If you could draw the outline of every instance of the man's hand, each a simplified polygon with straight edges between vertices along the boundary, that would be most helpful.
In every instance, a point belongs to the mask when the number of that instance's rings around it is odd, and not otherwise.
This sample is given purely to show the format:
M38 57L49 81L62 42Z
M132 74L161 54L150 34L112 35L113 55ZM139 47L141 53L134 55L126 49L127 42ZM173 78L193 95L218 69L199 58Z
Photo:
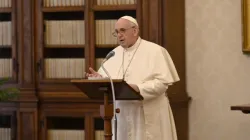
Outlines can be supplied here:
M140 91L137 85L133 84L129 84L136 92L140 92Z
M101 75L92 68L90 67L89 69L90 73L86 73L85 71L85 76L86 78L91 77L103 77Z

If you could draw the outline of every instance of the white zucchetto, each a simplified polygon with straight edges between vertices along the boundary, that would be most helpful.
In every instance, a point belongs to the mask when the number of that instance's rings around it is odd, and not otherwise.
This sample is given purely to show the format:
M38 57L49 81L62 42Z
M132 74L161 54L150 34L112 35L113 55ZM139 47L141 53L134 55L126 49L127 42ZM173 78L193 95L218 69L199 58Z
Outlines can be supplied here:
M137 27L138 25L138 24L135 18L134 18L130 16L124 16L120 18L128 20L130 21L136 25Z

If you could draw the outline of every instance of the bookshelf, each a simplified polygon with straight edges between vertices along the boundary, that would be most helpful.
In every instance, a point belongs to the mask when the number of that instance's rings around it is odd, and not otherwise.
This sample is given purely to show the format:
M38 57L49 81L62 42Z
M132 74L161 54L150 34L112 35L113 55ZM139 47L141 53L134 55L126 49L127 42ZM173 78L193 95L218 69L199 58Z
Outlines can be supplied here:
M11 117L6 115L0 115L0 139L7 140L11 140Z
M64 83L68 84L71 79L84 78L84 72L87 71L90 66L96 69L100 68L100 64L107 53L117 46L117 40L112 34L116 20L120 17L126 15L130 15L137 18L139 22L141 18L140 11L141 0L106 0L108 1L97 0L93 1L89 0L39 0L36 6L38 15L37 20L37 50L38 48L37 63L38 75L39 83L46 84Z
M40 112L39 119L41 126L39 132L39 134L42 140L57 140L57 137L60 137L60 139L69 140L102 140L103 132L104 128L103 121L99 114L99 102L65 102L67 101L61 102L57 102L57 103L49 101L45 101L40 105L39 112Z
M8 102L3 103L2 101L0 104L0 139L3 140L17 140L17 123L16 108L16 104Z
M64 1L40 0L38 7L37 7L39 15L38 17L38 21L39 44L36 44L39 46L38 63L37 63L39 75L39 81L44 82L53 82L61 79L66 81L73 78L83 78L85 69L85 24L84 13L85 5L84 0L72 0Z
M14 0L4 0L0 1L0 78L4 78L6 77L10 78L12 82L16 82L17 78L18 67L16 51L16 16L15 12L16 8L16 4Z
M96 117L93 118L94 122L94 140L104 140L104 126L102 125L103 123L103 119L96 116Z
M14 124L14 122L15 124L14 119L16 117L11 114L7 112L8 113L0 113L0 139L3 140L16 140L16 135L15 131L16 132Z
M84 77L84 73L90 66L96 69L100 68L100 63L107 54L118 45L112 34L115 22L118 18L125 15L129 15L136 18L140 27L140 34L142 38L159 44L168 49L173 59L182 80L178 83L169 89L169 95L176 121L178 134L180 140L187 140L188 125L188 107L185 86L185 60L184 5L184 0L176 2L172 0L70 0L0 0L0 77L10 77L13 81L6 86L16 86L20 88L21 92L20 99L10 103L17 106L7 105L0 104L0 114L6 112L16 112L17 121L15 125L16 135L16 139L24 140L48 140L48 135L54 130L75 130L84 131L85 139L90 140L98 140L96 133L103 130L103 122L99 115L99 106L103 101L91 100L69 81L73 79L80 79ZM68 122L63 126L57 124ZM5 28L1 26L7 26L10 28ZM72 123L76 127L71 127ZM77 124L82 124L80 128ZM5 22L9 24L4 25Z
M50 140L63 139L68 140L66 139L81 140L85 139L85 133L84 122L85 124L84 118L78 117L62 117L54 116L56 117L51 116L46 118L46 126L47 128L46 139Z

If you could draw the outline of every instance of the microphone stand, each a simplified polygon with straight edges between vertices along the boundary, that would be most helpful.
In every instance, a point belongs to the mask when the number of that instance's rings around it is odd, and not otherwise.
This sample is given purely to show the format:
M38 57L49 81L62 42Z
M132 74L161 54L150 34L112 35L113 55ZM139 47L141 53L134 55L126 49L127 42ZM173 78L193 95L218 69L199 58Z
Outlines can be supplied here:
M104 71L107 75L110 81L111 85L113 100L113 109L114 123L114 136L115 140L117 140L117 124L116 109L116 101L114 88L113 81L110 75L106 69L105 69L103 65L106 61L108 59L106 59L102 62L101 66Z

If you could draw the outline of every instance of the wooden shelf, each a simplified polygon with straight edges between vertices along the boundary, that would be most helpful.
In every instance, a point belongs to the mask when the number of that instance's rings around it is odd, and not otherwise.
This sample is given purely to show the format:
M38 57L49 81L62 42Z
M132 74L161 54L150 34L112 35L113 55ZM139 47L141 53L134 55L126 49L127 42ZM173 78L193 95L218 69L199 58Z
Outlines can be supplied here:
M97 11L114 11L129 10L136 10L137 6L134 4L130 5L107 5L103 6L97 5L93 6L92 10Z
M85 45L66 45L68 44L64 45L63 44L59 45L46 45L45 48L85 48Z
M43 91L38 93L39 98L41 98L43 100L49 101L53 101L53 100L57 102L70 102L68 101L75 102L93 102L93 100L90 100L87 95L82 92L71 92L73 91L67 92L63 91L59 90L60 91L54 91L56 92L51 91L49 92L45 92ZM101 101L97 101L95 102L99 102Z
M47 78L49 79L45 78L44 77L44 81L43 79L40 83L44 84L45 83L51 83L51 84L55 83L62 84L66 84L71 83L69 82L73 79L84 79L82 78Z
M12 49L12 46L10 45L0 45L0 49Z
M85 7L83 6L67 6L63 7L43 7L42 10L44 12L79 12L77 11L81 12L84 12Z
M10 8L0 8L0 13L11 13L12 12L12 8L8 7Z
M120 45L114 44L103 44L101 45L96 45L96 48L114 48Z

